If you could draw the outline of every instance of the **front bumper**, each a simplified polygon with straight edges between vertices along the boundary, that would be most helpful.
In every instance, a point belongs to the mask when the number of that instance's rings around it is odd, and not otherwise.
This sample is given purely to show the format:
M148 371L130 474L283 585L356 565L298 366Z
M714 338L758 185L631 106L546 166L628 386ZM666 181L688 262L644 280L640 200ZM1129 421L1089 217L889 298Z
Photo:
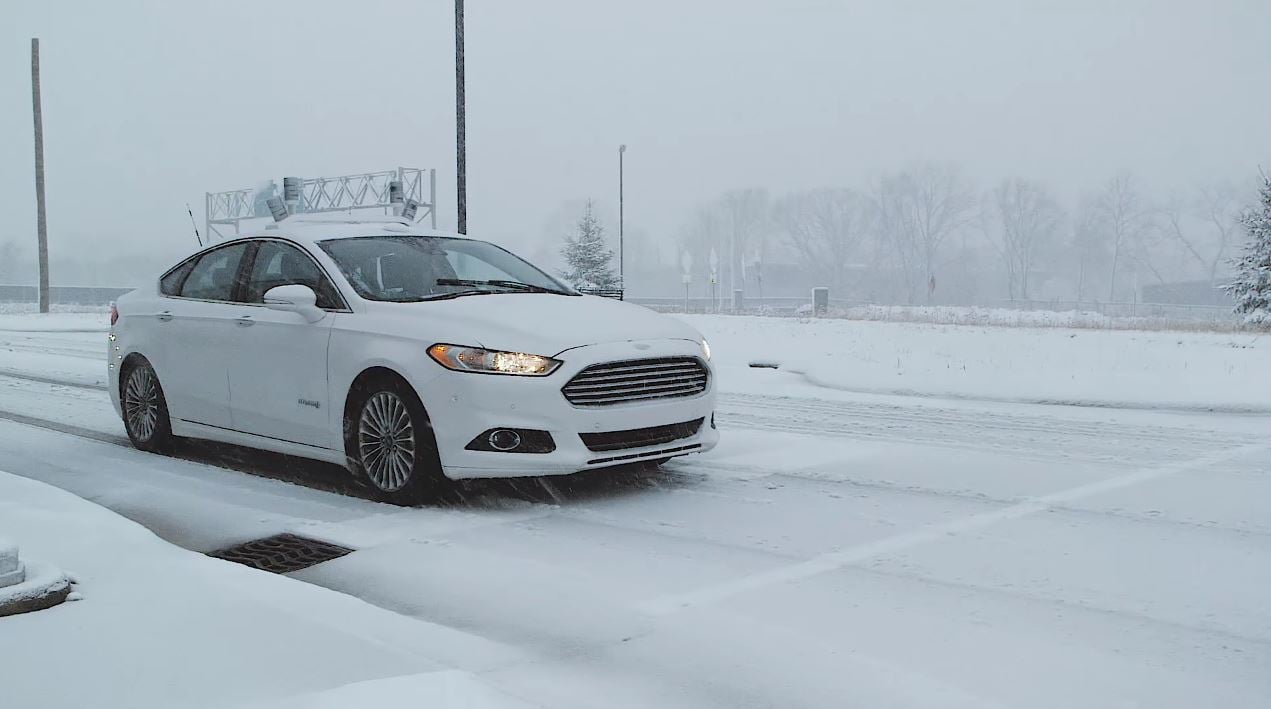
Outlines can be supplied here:
M514 477L567 474L585 470L686 455L711 450L719 440L718 431L713 425L715 386L713 370L704 392L695 396L582 408L568 403L560 389L580 371L589 365L633 359L686 356L702 358L700 344L687 340L654 340L585 346L556 355L564 364L548 377L522 377L449 372L430 381L424 400L428 407L445 474L452 479ZM703 418L703 423L694 435L654 445L605 451L590 451L578 434L622 431L674 424ZM551 434L556 449L549 453L523 453L471 450L464 448L479 434L494 428L545 430Z

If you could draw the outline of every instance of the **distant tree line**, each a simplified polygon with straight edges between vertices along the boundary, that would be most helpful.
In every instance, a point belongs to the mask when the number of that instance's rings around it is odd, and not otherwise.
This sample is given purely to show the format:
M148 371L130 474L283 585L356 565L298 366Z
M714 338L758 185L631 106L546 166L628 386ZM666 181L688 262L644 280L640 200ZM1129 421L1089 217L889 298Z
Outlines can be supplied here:
M952 164L922 163L884 175L864 188L830 187L797 191L775 197L761 187L728 191L691 211L677 232L677 247L692 254L695 269L703 274L712 248L719 258L718 277L723 288L735 284L752 294L758 267L772 261L797 264L808 285L827 285L839 296L895 303L986 302L1009 299L1131 301L1145 284L1203 280L1217 292L1231 277L1231 260L1246 236L1240 222L1251 201L1231 183L1204 184L1186 193L1153 199L1129 173L1116 175L1068 206L1042 181L1014 176L980 190Z

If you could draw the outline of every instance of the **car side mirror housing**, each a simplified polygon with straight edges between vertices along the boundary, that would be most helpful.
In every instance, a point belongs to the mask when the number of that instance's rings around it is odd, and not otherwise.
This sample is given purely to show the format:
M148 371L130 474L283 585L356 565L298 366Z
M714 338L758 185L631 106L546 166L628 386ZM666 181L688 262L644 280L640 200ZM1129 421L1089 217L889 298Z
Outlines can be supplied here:
M312 323L322 319L325 315L324 311L316 306L317 295L310 287L300 284L292 284L274 287L264 294L263 302L268 309L279 311L294 312L299 314L308 322Z

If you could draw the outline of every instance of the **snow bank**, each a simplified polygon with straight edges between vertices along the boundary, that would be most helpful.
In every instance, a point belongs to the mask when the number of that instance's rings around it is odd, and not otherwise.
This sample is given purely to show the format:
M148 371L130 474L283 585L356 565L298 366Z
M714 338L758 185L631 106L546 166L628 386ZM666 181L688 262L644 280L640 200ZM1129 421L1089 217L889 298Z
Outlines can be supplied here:
M394 698L397 705L440 707L525 707L484 687L471 676L448 672L447 653L467 653L464 661L479 667L501 658L502 646L377 608L355 598L284 577L267 574L174 547L133 522L57 488L0 471L0 523L5 533L20 541L23 557L52 561L73 571L83 600L36 613L0 617L0 705L16 707L96 707L102 709L192 707L234 707L253 704L288 707L371 706L369 698ZM416 698L417 691L426 691L427 702Z
M682 317L705 334L721 367L744 367L755 360L779 361L782 371L803 373L813 384L855 392L1135 408L1160 408L1271 413L1271 339L1256 334L1159 332L1046 328L1014 328L715 315ZM719 379L725 391L743 376L729 376L725 368Z

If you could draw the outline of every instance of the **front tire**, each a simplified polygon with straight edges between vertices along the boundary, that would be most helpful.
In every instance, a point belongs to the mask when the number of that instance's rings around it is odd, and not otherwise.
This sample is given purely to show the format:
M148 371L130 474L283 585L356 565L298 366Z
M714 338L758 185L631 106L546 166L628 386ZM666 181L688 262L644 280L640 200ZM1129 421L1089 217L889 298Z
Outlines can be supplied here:
M444 490L446 480L442 472L431 425L422 404L411 388L402 382L386 378L371 381L355 389L353 406L345 423L347 453L354 471L368 486L378 500L400 505L414 505L435 500Z
M125 368L121 376L120 399L125 429L132 444L139 450L155 453L166 453L171 451L174 441L168 409L162 387L155 371L147 360L140 358Z

